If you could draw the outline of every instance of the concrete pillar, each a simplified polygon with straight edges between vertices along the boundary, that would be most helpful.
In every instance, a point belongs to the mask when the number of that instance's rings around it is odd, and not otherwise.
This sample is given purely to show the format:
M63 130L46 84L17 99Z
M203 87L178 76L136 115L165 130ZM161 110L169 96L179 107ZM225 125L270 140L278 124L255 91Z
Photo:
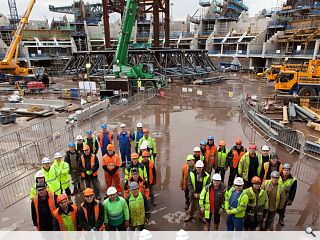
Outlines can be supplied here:
M223 44L221 44L221 54L223 54Z
M253 58L249 58L249 68L250 70L252 66L253 68Z
M313 54L313 58L314 60L319 53L320 41L320 40L316 40Z
M239 44L237 42L236 47L236 54L238 54Z
M265 56L266 50L266 44L268 43L264 42L263 41L262 52L262 58L266 57Z
M247 44L246 52L246 56L249 57L250 53L250 44L251 43Z

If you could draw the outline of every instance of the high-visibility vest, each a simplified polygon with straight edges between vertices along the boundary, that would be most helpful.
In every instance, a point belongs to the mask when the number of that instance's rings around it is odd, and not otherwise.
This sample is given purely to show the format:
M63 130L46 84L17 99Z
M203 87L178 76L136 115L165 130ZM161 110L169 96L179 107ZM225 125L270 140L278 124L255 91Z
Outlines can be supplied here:
M182 186L185 191L187 189L188 173L189 165L186 163L185 163L182 168L182 172L183 182Z
M156 154L157 153L157 149L155 140L149 136L147 140L144 135L139 141L138 146L138 151L140 151L140 148L143 142L146 141L148 142L148 148L151 149L152 153L152 154Z
M231 210L231 212L230 213L235 215L236 218L244 218L246 212L246 208L248 203L248 196L243 189L238 199L238 203L236 208L231 208L229 205L229 200L233 192L237 190L233 186L230 190L225 192L225 199L224 206L225 210Z
M206 146L206 162L213 164L214 164L214 160L210 160L210 156L214 156L215 158L215 154L217 150L216 146L214 145L210 147L207 145Z
M225 148L225 151L219 151L219 149L217 150L216 155L215 163L217 167L226 167L226 158L229 152L229 150Z
M234 149L232 151L233 156L232 163L232 168L237 168L241 158L245 153L246 152L246 148L244 148L243 151L240 152L240 154L238 154L238 151Z
M94 209L95 221L97 221L99 216L99 201L95 200L94 200L96 203L96 205L94 205ZM88 223L88 212L87 208L84 207L84 202L83 204L82 202L81 207L83 210L85 217L85 218ZM99 229L99 231L103 231L105 228L104 224L103 223Z
M202 189L208 184L209 184L210 176L207 172L204 172L205 174L204 178L203 176ZM192 185L194 190L196 190L195 180L195 176L193 172L190 172L190 177Z
M62 159L60 163L59 164L57 160L55 160L52 165L51 167L55 168L54 169L55 175L57 179L61 186L61 189L64 190L70 187L70 167L68 163L63 161Z
M140 192L145 195L145 196L148 200L150 195L150 190L146 188L145 181L141 178L139 178L137 184L138 182L139 188L139 192ZM126 198L129 194L129 189L126 189L124 192L124 198ZM132 176L129 180L130 183L135 181L134 180Z
M95 162L95 155L91 154L91 160L90 158L91 164L91 170L94 166ZM83 156L84 155L81 155L81 159L83 167L85 168L85 160ZM96 172L94 172L93 171L92 176L97 176L98 174L97 170ZM85 177L85 173L83 172L82 171L81 175L84 179Z
M53 211L53 216L57 219L60 229L60 231L66 231L65 224L61 215L60 213L59 215L59 209L61 208L58 208ZM77 231L77 212L78 210L76 205L72 205L73 211L71 213L71 219L73 224L74 230L75 231Z
M256 215L260 222L263 218L263 214L264 210L269 208L269 201L268 196L266 191L262 189L260 189L258 199L256 199L256 195L252 187L249 188L244 190L245 192L248 196L248 203L246 212L248 216L253 217Z
M143 196L140 191L137 197L134 197L132 193L130 193L129 201L130 225L134 227L137 226L144 225L145 223L145 211L144 200Z
M107 154L102 157L102 166L107 166L107 167L109 170L113 170L117 165L117 161L119 166L120 164L120 159L119 154L118 156L115 152L111 157ZM119 170L117 170L117 175L119 172Z
M42 168L41 170L45 177L45 180L51 192L53 192L57 195L60 195L61 191L60 185L56 178L55 174L54 173L54 169L52 168L49 169L49 171L46 171L42 166Z
M242 175L243 180L248 181L249 181L248 176L249 172L249 168L250 162L249 152L246 152L241 158L238 167L238 172L241 177ZM261 154L257 153L256 152L257 159L258 157L258 162L257 175L260 176L260 174L262 166L262 158Z
M98 138L100 146L101 147L103 147L103 132L101 131L100 130L98 134ZM112 133L109 131L107 131L108 137L108 138L111 145L113 140L112 137Z
M283 190L283 186L281 182L279 180L277 186L276 201L276 209L278 208L280 201L281 193ZM266 180L265 184L266 188L265 190L268 191L268 189L271 183L271 180Z
M40 219L39 212L38 195L36 195L32 200L34 204L36 212L37 218L37 230L40 231ZM56 209L54 195L53 193L48 192L48 202L51 213Z
M291 188L291 187L296 180L297 182L297 179L293 177L291 178L287 178L287 179L283 181L283 180L281 177L279 180L282 184L284 188L285 193L286 201L288 200Z
M155 180L156 181L155 177L153 175L153 168L155 167L153 162L149 160L149 169L145 169L149 172L148 178L150 186L151 185L155 185L156 184ZM145 166L146 168L146 165Z
M209 219L210 217L210 187L213 185L211 184L208 185L204 187L206 188L203 188L200 194L199 204L200 208L204 208L204 214L206 219ZM223 201L224 195L225 190L224 185L220 184L220 185L218 189L215 189L215 191L219 191L220 195L220 201L222 201L222 205L223 205Z
M264 165L264 174L263 181L264 181L268 180L266 179L268 174L270 162L265 162ZM283 170L281 162L279 168L279 173L281 174Z
M93 136L92 139L92 149L94 153L96 150L96 144L95 144L97 140L96 136ZM88 145L88 140L86 137L84 140L84 145Z

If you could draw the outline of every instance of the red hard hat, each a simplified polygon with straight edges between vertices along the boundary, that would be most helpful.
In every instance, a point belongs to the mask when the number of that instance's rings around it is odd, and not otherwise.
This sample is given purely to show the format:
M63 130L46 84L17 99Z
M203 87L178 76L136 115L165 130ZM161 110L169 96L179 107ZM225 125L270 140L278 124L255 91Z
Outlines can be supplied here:
M62 194L58 196L57 199L57 204L58 204L63 201L68 199L67 195L66 194Z
M249 151L251 149L256 150L257 149L256 145L252 144L249 146Z
M258 184L256 183L261 184L261 180L258 176L254 176L251 181L252 184Z
M143 131L143 133L149 133L149 129L148 128L144 128Z

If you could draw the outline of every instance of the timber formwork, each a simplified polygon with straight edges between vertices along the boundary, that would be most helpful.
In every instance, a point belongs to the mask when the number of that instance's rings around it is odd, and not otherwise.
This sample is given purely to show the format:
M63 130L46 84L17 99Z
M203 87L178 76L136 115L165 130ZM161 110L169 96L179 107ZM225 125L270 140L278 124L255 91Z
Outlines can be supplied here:
M208 55L206 50L164 49L131 49L128 54L129 56L129 64L134 65L141 63L153 64L155 74L168 77L183 77L191 76L195 77L200 76L205 76L215 71L216 69ZM106 51L75 52L64 69L62 74L72 75L77 76L85 72L85 65L90 62L91 66L89 70L89 77L101 77L112 74L112 70L115 50L104 50Z

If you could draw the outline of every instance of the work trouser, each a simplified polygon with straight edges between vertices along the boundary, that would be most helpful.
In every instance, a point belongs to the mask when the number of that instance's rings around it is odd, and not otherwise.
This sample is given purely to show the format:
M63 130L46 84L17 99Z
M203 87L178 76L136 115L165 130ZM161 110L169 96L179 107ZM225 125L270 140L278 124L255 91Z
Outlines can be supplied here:
M116 226L115 226L108 224L108 227L110 231L117 231L115 230L122 231L126 231L126 228L124 226L124 222L123 224Z
M131 161L131 151L130 146L128 147L122 147L120 148L120 152L122 164L126 164L125 163L129 164Z
M268 211L265 223L265 230L273 230L273 225L275 216L277 212L276 210L274 211Z
M230 167L230 170L228 182L228 187L232 186L233 184L233 182L238 172L238 168L234 168Z
M189 215L193 217L194 211L197 207L199 210L199 199L194 198L194 195L189 193L190 205L189 204L188 215Z
M81 186L81 172L77 170L71 170L71 177L72 183L74 187L74 191L79 191L77 190L81 188L80 184Z
M101 149L102 156L104 156L107 152L107 150L106 146L102 146Z
M189 191L187 187L185 191L184 189L185 197L185 204L188 208L190 204Z
M131 231L143 231L141 230L145 229L145 225L140 225L136 226L130 226L129 229Z
M225 172L225 167L216 167L215 172L215 173L219 173L221 175L221 179L223 183L224 182L225 174L226 170Z
M256 213L255 216L249 216L247 215L244 221L244 226L245 230L254 231L255 231L256 228L259 227L262 229L263 227L263 217L262 220L258 219Z
M243 220L244 222L243 218L236 218L235 215L228 215L227 218L227 231L243 231Z
M120 178L119 173L115 173L112 175L107 174L109 173L104 173L106 186L106 191L111 185L112 187L112 183L114 184L115 188L116 188L118 193L122 193L122 188L120 182Z
M149 188L149 194L151 202L153 202L155 198L154 193L154 185L151 185L150 183Z
M284 220L285 216L285 213L287 205L287 201L286 201L283 208L281 209L277 209L277 213L279 214L279 220Z
M96 176L95 178L91 177L90 178L86 178L85 181L86 188L92 188L92 187L94 188L95 198L98 198L96 199L100 198L100 190L98 184L98 179Z

